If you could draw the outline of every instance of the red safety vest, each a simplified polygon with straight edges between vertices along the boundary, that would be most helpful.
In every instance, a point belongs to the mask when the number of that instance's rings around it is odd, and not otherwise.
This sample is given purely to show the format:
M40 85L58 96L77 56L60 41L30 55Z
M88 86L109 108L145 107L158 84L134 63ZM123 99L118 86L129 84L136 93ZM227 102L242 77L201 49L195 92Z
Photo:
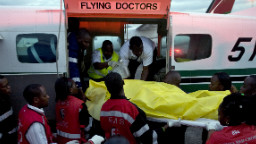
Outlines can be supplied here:
M101 110L100 119L101 125L104 131L105 131L105 135L107 139L114 135L120 135L125 137L129 140L130 144L136 144L136 141L133 135L130 130L130 127L135 120L137 116L139 113L138 109L132 103L125 99L110 99L104 103Z
M45 128L45 132L48 142L48 143L52 143L52 135L50 127L46 118L45 115L39 113L27 107L29 106L26 105L20 110L19 115L19 121L18 136L18 140L19 144L29 144L29 142L27 140L25 134L26 136L27 131L33 123L37 122L41 123L44 127Z
M81 109L82 103L84 103L85 102L73 96L68 96L66 100L64 101L58 101L56 104L56 120L57 138L58 144L64 144L69 141L74 140L80 140L82 139L81 134L79 116L79 109Z
M224 128L223 130L214 132L210 137L206 144L239 144L255 144L256 142L256 127L252 125L242 124L241 125L235 126L229 126Z

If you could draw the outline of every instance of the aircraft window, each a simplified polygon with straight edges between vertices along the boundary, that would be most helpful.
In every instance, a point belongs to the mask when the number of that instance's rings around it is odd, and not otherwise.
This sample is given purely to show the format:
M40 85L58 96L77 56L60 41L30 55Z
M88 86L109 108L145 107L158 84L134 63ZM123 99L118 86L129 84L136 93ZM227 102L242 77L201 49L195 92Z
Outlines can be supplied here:
M211 53L212 43L212 39L210 35L202 34L189 34L187 35L177 35L174 40L174 58L176 62L185 62L203 59L210 57Z
M119 53L119 51L121 47L121 41L120 37L116 36L95 36L93 39L93 50L95 50L102 47L103 42L106 40L110 40L112 42L114 50L116 53Z
M56 62L56 52L57 38L55 35L51 34L21 34L16 37L16 48L17 52L18 60L23 63L49 63Z

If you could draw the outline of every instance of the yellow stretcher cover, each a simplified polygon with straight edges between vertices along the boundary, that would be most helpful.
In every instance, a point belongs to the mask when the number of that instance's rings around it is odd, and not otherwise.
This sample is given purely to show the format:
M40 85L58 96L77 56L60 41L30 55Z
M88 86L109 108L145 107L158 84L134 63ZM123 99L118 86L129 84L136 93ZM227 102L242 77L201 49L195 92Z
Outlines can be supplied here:
M174 119L195 120L199 118L204 118L213 119L217 120L218 117L217 112L219 105L222 101L224 97L231 93L228 91L215 91L201 90L188 94L183 91L179 88L173 85L168 84L161 82L151 82L139 80L124 80L125 83L124 88L125 94L128 99L139 107L145 112L148 117ZM90 100L86 102L87 107L89 112L91 116L98 120L100 119L100 111L102 106L110 97L110 95L104 83L105 82L97 82L90 80L89 88L87 90L85 94Z

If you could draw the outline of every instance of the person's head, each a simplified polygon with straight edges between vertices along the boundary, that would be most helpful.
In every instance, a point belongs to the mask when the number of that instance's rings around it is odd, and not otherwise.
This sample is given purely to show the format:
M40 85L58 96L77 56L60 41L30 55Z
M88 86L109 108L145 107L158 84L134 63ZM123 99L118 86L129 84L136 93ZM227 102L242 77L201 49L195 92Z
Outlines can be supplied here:
M230 90L231 88L231 84L232 86L231 80L228 74L224 72L217 72L219 73L215 73L212 77L211 80L211 84L209 86L210 91L221 91Z
M244 83L240 89L240 92L244 94L245 95L251 96L252 95L256 95L256 75L251 75L247 77L246 77L244 81Z
M74 95L74 96L78 94L78 89L74 81L71 79L64 77L60 77L62 78L58 78L55 83L55 89L56 97L56 101L61 100L66 100L68 95Z
M111 95L112 98L116 96L120 96L122 94L123 90L124 81L123 80L121 76L120 75L120 74L114 72L110 72L105 78L105 84L107 88L107 89Z
M111 41L107 40L105 40L102 45L102 49L104 57L107 59L111 58L113 53L113 45Z
M165 76L163 82L167 83L168 84L176 85L178 88L180 86L181 78L180 74L178 73L180 72L174 71L169 71Z
M8 97L11 93L11 88L8 82L7 78L1 75L0 76L0 95L8 95Z
M25 89L24 88L23 95L25 99L29 104L39 108L43 108L48 106L49 96L46 91L45 87L39 84L32 84L28 85Z
M91 42L91 38L90 34L88 30L84 28L81 28L78 33L77 38L78 43L79 47L83 50L89 49Z
M74 17L69 17L68 20L68 32L78 32L79 31L79 27L80 23L78 18Z
M232 93L224 98L222 103L220 104L218 112L219 120L221 124L221 125L232 126L239 125L243 122L245 122L245 116L246 118L245 111L246 111L245 108L246 107L244 97L239 93Z
M131 38L129 43L129 47L131 51L132 49L133 54L137 56L138 57L142 54L143 50L143 43L140 37L136 36L135 36Z

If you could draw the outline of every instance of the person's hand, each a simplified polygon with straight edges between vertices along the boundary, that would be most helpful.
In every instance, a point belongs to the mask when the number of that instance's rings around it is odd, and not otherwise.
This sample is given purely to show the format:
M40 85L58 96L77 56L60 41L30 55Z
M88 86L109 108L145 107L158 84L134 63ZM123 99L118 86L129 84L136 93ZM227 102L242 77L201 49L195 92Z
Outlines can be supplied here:
M169 126L169 124L167 124L162 127L163 132L167 131L166 130Z
M120 65L115 67L112 69L112 72L115 72L120 74L122 78L123 79L128 78L130 75L130 73L127 66L124 66Z
M108 64L108 66L114 67L118 65L118 62L113 61L109 61Z
M215 122L217 123L211 122L207 124L206 123L206 128L209 132L209 130L214 130L219 131L223 129L223 126L219 123Z

